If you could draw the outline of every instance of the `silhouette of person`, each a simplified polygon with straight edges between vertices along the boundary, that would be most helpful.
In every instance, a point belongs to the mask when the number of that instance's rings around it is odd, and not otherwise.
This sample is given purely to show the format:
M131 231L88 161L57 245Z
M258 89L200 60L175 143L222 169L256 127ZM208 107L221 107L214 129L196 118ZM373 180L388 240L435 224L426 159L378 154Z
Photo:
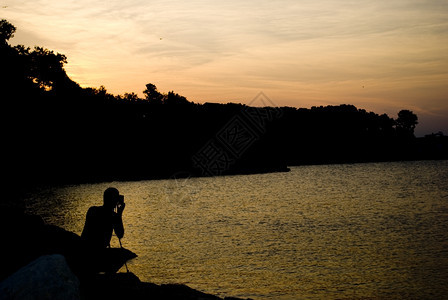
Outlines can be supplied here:
M86 243L95 248L100 249L110 247L110 242L113 230L120 240L124 234L124 229L122 221L122 214L125 207L124 196L120 195L118 189L111 187L104 190L103 201L103 206L94 206L90 207L87 213L84 228L81 237Z

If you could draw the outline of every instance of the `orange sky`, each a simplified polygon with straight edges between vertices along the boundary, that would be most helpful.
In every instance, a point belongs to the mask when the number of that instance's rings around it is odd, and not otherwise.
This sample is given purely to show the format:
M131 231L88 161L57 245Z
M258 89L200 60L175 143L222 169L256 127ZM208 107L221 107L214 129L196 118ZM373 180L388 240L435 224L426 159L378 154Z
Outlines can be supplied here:
M249 103L259 92L263 92L278 106L310 107L316 105L335 105L346 103L378 113L386 113L395 118L400 109L411 109L420 117L417 136L441 130L448 135L448 2L439 0L428 1L416 0L372 1L356 0L282 0L278 1L232 0L225 1L207 0L177 1L119 0L106 1L66 0L0 0L1 17L6 19L19 29L10 44L40 45L68 56L66 69L72 79L84 86L97 87L104 85L108 91L117 94L135 92L141 95L146 83L154 83L162 93L172 90L195 102L234 102Z

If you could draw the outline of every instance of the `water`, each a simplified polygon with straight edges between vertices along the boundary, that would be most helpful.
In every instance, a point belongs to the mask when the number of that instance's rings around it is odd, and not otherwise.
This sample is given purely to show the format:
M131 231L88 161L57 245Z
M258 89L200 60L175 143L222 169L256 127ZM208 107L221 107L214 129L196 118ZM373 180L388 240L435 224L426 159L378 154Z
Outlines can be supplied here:
M158 283L184 283L195 289L221 296L249 297L257 299L387 298L416 298L447 299L448 288L448 161L428 161L291 167L291 172L257 175L171 180L107 183L45 188L30 196L26 201L28 209L43 216L46 221L80 234L84 224L85 213L90 206L101 204L103 191L110 186L116 186L124 196L127 204L124 214L125 234L123 245L140 255L128 264L129 269L143 280ZM113 246L118 246L118 240L113 236Z

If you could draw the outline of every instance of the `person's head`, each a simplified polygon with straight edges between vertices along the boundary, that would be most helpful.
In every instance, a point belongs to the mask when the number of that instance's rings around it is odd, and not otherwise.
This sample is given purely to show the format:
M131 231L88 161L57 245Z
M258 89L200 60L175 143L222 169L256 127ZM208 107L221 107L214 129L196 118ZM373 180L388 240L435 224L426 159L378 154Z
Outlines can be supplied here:
M119 193L118 189L112 187L108 187L104 192L103 197L103 206L112 210L113 209L114 209L117 204L119 200Z

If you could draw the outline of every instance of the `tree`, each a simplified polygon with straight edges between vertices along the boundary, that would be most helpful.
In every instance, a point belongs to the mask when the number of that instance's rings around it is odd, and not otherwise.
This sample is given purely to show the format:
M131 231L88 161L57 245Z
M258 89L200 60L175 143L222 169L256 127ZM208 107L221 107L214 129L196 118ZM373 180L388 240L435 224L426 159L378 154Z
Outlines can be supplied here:
M395 122L396 122L396 127L397 131L400 135L409 136L414 136L414 130L416 126L418 123L418 117L412 111L408 110L402 110L398 113L398 117Z
M0 21L0 46L4 46L7 45L7 41L14 36L15 30L16 32L16 27L9 23L7 20L3 19L1 20Z
M378 117L379 129L381 132L383 136L392 136L394 131L394 128L393 128L395 121L386 114L382 114L382 115Z
M170 91L166 97L165 101L163 102L166 104L173 105L186 104L190 104L190 103L185 97L178 94L173 91Z
M28 66L29 74L28 76L41 88L48 91L54 89L63 88L67 86L66 83L70 81L63 67L67 60L66 56L58 53L56 54L52 51L39 47L35 47L34 51L28 53L30 65Z
M19 46L13 47L8 44L8 40L13 36L17 28L11 24L7 20L3 19L0 22L0 88L2 100L15 98L23 96L28 96L31 94L35 95L34 84L31 79L27 76L28 68L28 60L29 48L25 48L24 46Z
M22 45L10 46L7 42L14 34L17 28L3 18L0 22L0 53L1 77L0 82L3 86L2 91L10 97L11 95L20 96L30 100L34 97L48 93L62 95L73 94L80 89L79 85L72 81L67 75L64 69L64 64L68 63L66 56L41 47L36 47L32 50L28 47Z
M153 84L149 83L147 84L146 85L146 89L142 92L145 94L147 102L148 101L152 104L162 104L164 96L158 91L156 86Z
M140 101L140 99L137 94L136 94L132 92L133 93L125 93L123 97L122 98L124 101L136 103Z

